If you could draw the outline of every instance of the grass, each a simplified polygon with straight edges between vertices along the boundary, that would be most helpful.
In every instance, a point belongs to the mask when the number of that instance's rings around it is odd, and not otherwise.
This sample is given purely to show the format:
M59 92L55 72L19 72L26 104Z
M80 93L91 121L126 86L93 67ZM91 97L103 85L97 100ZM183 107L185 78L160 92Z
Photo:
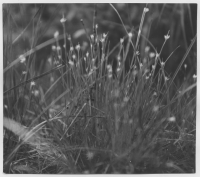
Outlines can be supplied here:
M133 37L135 30L127 31L122 19L114 5L109 4L119 17L126 34L114 48L110 49L109 33L98 34L98 27L96 23L96 6L94 10L92 35L88 32L83 19L81 23L89 42L88 52L84 52L80 43L74 46L72 37L66 31L66 19L64 14L60 21L63 27L63 35L55 31L54 38L35 46L42 10L42 5L36 13L33 19L33 39L31 49L18 57L14 56L16 60L11 60L15 44L23 35L28 28L30 24L12 41L12 12L10 5L5 6L6 13L4 31L4 162L4 173L33 173L42 174L51 173L55 174L86 173L195 173L196 113L196 87L195 76L188 75L180 85L175 84L175 79L196 41L196 36L194 36L174 74L170 75L165 71L166 62L170 60L174 53L173 51L165 61L161 57L163 48L170 39L170 31L163 38L163 44L158 52L149 40L141 34L146 13L153 9L144 8L136 39L135 41ZM42 65L49 69L43 71L41 63L39 71L36 70L36 59L34 54L50 45L53 47L49 59ZM141 38L146 40L145 50L139 50ZM111 60L111 55L116 52L115 58ZM61 44L63 38L63 47Z

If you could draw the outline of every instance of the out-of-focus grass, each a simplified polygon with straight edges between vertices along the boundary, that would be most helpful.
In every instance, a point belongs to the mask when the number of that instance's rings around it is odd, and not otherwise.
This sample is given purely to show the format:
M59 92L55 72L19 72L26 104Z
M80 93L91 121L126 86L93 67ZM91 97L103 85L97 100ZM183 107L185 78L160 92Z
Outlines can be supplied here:
M109 7L120 21L116 22L120 28L114 32L119 35L113 39L112 29L107 33L101 33L101 25L106 21L100 19L101 15L100 9L105 5L89 6L92 15L89 24L84 18L79 23L84 32L84 38L88 44L74 42L74 38L83 34L80 30L72 35L68 32L69 21L67 21L66 14L59 10L62 5L56 5L57 11L53 6L37 5L4 5L4 173L117 173L195 173L196 92L195 73L185 74L185 79L178 84L174 82L179 72L188 66L185 62L187 57L195 57L196 50L195 46L196 36L192 34L192 40L186 45L183 57L172 74L167 71L166 66L172 59L175 53L179 52L178 45L168 51L167 58L163 53L168 44L173 42L174 30L168 28L160 40L159 33L157 40L163 42L158 45L152 44L150 35L152 30L150 18L159 18L158 25L160 24L167 8L180 9L180 18L184 17L184 9L190 5L163 5L160 13L159 5L149 5L149 8L140 6L133 6L138 12L142 8L141 20L137 23L136 28L132 28L131 23L136 15L129 14L129 24L121 14L126 7L110 3ZM80 10L79 15L85 10L81 7L88 5L71 5L74 9L69 12L67 17L72 19L73 13ZM21 15L13 16L16 12L23 14L32 14L30 22L25 18L19 23L17 19ZM46 25L40 25L42 19L48 18L42 15L48 11L53 12ZM48 33L54 38L41 42L41 37ZM23 39L27 42L27 46L21 46ZM51 31L51 27L57 28L58 24L58 29ZM177 13L174 9L173 13ZM72 26L76 24L72 22Z

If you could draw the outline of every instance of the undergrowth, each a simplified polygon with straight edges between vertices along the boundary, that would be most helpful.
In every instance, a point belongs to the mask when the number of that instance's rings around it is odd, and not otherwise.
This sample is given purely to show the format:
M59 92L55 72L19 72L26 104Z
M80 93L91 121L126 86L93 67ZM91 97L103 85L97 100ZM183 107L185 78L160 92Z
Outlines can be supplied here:
M180 86L175 85L174 80L196 41L195 35L174 74L170 76L165 70L165 64L173 57L173 51L165 61L161 57L162 51L170 37L170 30L163 38L163 44L158 52L149 40L145 38L147 45L144 51L140 51L140 39L144 37L142 31L145 15L152 9L144 8L138 32L133 29L127 32L119 13L111 3L110 5L117 14L127 35L120 39L114 48L110 49L109 33L98 34L98 26L96 22L96 8L94 9L93 22L93 33L89 34L82 18L80 21L89 42L88 52L83 52L81 44L74 45L72 37L66 31L66 19L64 14L60 21L63 26L63 34L55 33L53 38L37 46L37 33L39 29L39 23L34 19L33 37L35 36L30 50L22 54L15 60L11 60L14 45L22 36L26 29L13 41L12 32L12 17L9 6L4 7L6 12L4 30L4 142L4 173L51 173L55 174L82 173L194 173L195 169L196 95L196 75L189 75ZM43 66L43 69L36 70L34 53L50 45L52 50ZM35 14L40 16L41 9ZM137 36L134 41L133 36L137 32ZM141 58L141 52L143 52L143 58ZM116 56L112 55L115 50ZM45 66L48 70L44 71ZM60 44L63 39L63 45Z

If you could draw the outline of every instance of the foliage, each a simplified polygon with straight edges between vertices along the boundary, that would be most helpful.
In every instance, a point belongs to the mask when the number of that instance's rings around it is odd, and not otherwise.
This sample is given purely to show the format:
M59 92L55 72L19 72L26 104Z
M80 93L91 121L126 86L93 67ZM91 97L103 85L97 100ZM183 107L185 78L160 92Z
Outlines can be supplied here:
M196 35L193 35L189 45L186 40L185 53L174 71L167 71L166 66L178 49L176 45L163 60L163 50L169 42L173 43L173 35L175 31L171 29L162 36L160 47L155 47L150 41L148 36L149 30L148 14L160 5L149 5L149 8L138 5L137 9L143 9L138 28L127 27L123 15L119 15L123 12L123 5L109 5L119 20L120 26L112 35L112 29L107 33L101 33L100 24L104 24L105 20L97 19L97 10L107 5L92 5L71 4L72 9L68 14L67 18L63 11L55 11L50 19L57 19L55 23L46 22L41 26L40 21L46 17L41 15L47 10L54 11L53 5L46 6L40 5L4 5L4 150L4 173L52 173L56 174L75 173L191 173L195 172L196 92L196 75L191 72L185 74L184 80L175 81L180 71L187 68L186 61L189 55L195 59L196 48ZM83 26L71 36L67 31L69 23L67 20L79 11L79 24ZM24 18L28 25L24 28L22 24L16 24L18 16L12 16L19 11L25 13L35 14L30 21ZM90 19L85 22L81 12L86 10L82 6L91 7L93 16L86 14ZM44 34L53 34L48 26L58 27L52 39L45 39ZM173 8L180 8L190 7L189 5L174 5ZM104 14L99 11L100 17L106 15L112 17L109 10ZM80 35L83 39L82 43L74 42ZM29 38L26 43L21 42L25 36ZM129 14L132 20L137 15ZM60 13L61 19L54 18ZM19 34L17 28L23 28ZM165 8L172 8L166 4ZM114 35L123 36L118 38Z

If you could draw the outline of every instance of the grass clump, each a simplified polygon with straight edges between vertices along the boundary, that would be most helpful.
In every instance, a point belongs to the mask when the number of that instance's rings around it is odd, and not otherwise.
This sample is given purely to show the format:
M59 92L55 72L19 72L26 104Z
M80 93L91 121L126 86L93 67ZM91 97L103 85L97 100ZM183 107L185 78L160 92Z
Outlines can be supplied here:
M81 22L89 43L88 51L84 52L80 43L74 46L72 37L66 31L66 18L64 14L60 21L63 27L63 34L59 35L58 31L54 33L54 38L36 46L34 41L30 50L12 61L9 60L14 44L24 34L21 34L12 42L12 30L4 33L4 139L4 173L52 173L56 174L77 173L190 173L195 172L195 134L196 128L195 124L196 95L195 91L196 83L191 81L191 76L180 86L175 85L174 80L196 41L196 35L193 39L175 73L171 77L165 70L165 65L173 54L173 51L165 61L161 57L163 48L170 38L170 31L164 36L162 48L158 52L148 39L147 44L144 51L140 50L140 39L143 38L142 29L146 13L150 10L146 7L144 8L136 40L133 39L134 29L128 32L125 27L120 15L112 4L110 5L118 15L125 30L126 34L113 49L110 49L109 40L109 33L98 34L98 26L96 22L96 6L93 17L93 32L89 34L82 19ZM44 72L41 68L37 71L34 54L51 44L52 50L47 61L42 65L49 69ZM4 28L11 29L11 21L10 6L4 8L8 12ZM37 25L33 28L36 35ZM116 52L115 58L111 57ZM141 51L144 57L141 59ZM63 45L60 43L63 38Z

